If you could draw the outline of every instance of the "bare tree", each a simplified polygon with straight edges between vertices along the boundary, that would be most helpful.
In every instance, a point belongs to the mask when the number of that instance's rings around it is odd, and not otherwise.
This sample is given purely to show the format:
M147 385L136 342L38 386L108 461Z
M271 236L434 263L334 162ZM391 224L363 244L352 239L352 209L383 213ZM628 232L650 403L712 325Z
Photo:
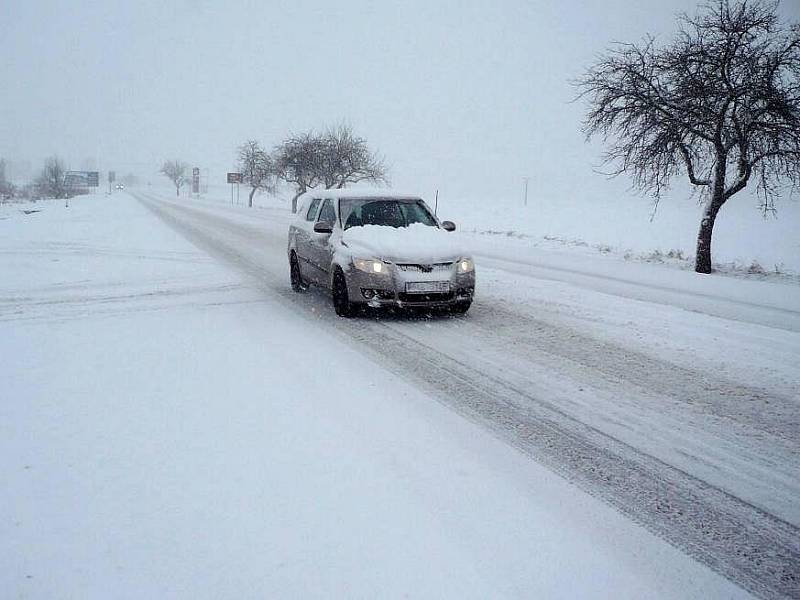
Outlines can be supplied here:
M186 181L186 173L188 169L188 165L182 161L175 159L177 160L169 160L164 162L160 170L161 173L171 180L176 188L176 196L179 196L181 187L183 186Z
M324 150L322 166L324 183L326 188L342 188L351 183L357 183L363 181L371 181L377 183L388 183L387 169L382 159L369 150L367 143L365 139L355 135L351 127L347 125L342 124L327 130L321 141Z
M254 194L260 189L271 193L275 191L276 175L276 167L272 157L261 146L256 140L249 140L238 148L239 168L244 180L251 188L248 200L248 206L252 207Z
M329 129L323 135L312 132L290 137L276 148L276 167L279 178L295 186L296 193L292 201L292 212L296 211L297 198L303 193L320 185L326 188L342 188L349 184L365 181L372 181L378 183L388 183L387 169L382 159L369 150L366 140L354 134L351 127L346 125L340 125Z
M59 157L54 155L46 159L44 166L37 181L37 185L39 192L42 196L55 198L59 199L68 197L68 191L65 184L65 178L66 170L63 162Z
M630 173L636 186L652 193L657 201L673 176L684 173L701 194L704 205L697 241L695 269L698 273L711 273L711 240L715 220L721 207L755 177L764 212L774 211L773 201L782 183L800 184L800 24L786 25L778 21L775 3L720 0L706 6L697 16L679 15L679 31L673 43L658 49L652 37L639 44L620 44L605 54L576 82L590 106L584 125L587 138L599 133L609 146L605 154L606 161L617 165L613 174Z
M296 212L297 198L302 194L320 184L322 180L322 161L323 147L320 137L311 132L289 137L275 148L275 161L278 177L294 187L296 192L292 199L292 213Z

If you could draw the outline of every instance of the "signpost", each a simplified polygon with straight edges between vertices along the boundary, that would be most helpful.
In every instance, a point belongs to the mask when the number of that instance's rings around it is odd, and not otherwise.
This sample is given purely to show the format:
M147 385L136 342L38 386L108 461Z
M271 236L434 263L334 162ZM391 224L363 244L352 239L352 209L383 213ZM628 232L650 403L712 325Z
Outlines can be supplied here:
M194 167L192 171L192 193L198 195L200 191L200 170L198 167Z
M524 206L527 206L528 200L528 183L530 178L528 177L523 177L524 187L524 200L523 202Z
M112 186L116 179L116 175L115 171L109 171L108 174L108 193L110 194L112 191Z
M231 203L234 204L234 195L235 197L235 203L239 203L239 185L243 179L243 174L238 172L227 172L227 181L231 186ZM234 186L235 188L235 194L234 191Z

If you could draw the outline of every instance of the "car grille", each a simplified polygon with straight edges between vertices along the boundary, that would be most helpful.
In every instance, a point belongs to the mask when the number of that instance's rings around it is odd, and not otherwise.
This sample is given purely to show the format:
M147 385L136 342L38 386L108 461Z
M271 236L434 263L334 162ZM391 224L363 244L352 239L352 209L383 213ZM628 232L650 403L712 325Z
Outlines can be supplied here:
M452 270L453 262L443 262L445 263L423 264L397 264L397 267L401 270L407 272L418 272L422 273L441 272L448 272Z

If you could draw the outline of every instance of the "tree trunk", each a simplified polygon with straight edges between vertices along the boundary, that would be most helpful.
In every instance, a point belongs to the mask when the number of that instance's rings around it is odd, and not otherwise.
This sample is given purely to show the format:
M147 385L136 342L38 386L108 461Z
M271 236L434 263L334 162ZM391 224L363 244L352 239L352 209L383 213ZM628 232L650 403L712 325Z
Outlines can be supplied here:
M180 187L176 185L176 197L179 197L179 193Z
M299 197L303 192L299 192L295 194L295 195L292 199L292 212L293 214L297 212L297 201Z
M249 195L248 202L248 207L251 208L253 207L253 198L255 193L257 189L256 187L252 187Z
M695 263L695 272L709 275L712 271L711 247L713 228L718 213L725 200L725 188L727 155L718 143L713 186L711 198L705 204L697 239Z
M711 198L705 206L703 213L697 239L695 266L696 273L708 274L712 272L711 247L713 229L717 215L723 203L716 198Z

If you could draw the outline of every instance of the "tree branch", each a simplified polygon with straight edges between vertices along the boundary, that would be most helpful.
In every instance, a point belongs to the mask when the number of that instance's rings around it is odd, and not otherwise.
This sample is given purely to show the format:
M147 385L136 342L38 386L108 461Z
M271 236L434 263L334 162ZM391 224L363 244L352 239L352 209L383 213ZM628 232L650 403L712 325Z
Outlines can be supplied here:
M702 180L696 178L693 163L688 149L683 143L679 143L677 146L682 156L687 169L687 172L691 183L698 186L707 186L711 185L711 181L706 179Z

